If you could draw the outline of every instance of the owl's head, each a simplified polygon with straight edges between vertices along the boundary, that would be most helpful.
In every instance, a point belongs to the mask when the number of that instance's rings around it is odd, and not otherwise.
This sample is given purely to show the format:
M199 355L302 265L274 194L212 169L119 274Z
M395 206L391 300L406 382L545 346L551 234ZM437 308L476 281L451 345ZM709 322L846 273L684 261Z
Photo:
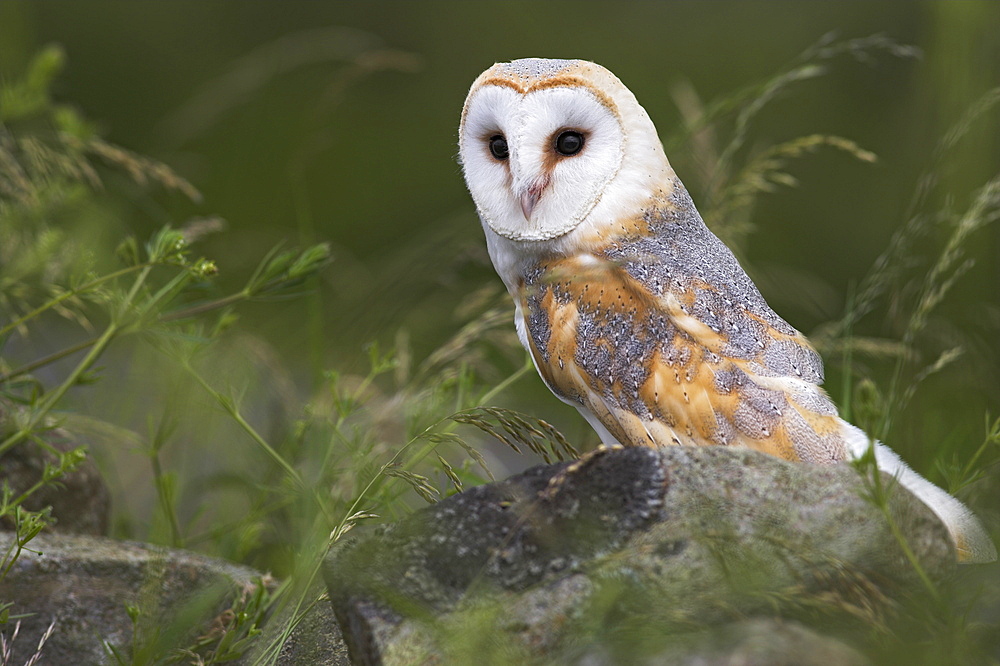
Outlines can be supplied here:
M599 229L629 211L633 213L673 175L651 120L631 92L609 70L588 61L537 59L531 58L496 64L476 79L465 102L460 129L460 157L469 190L485 225L499 236L513 241L538 242L563 238L579 229Z

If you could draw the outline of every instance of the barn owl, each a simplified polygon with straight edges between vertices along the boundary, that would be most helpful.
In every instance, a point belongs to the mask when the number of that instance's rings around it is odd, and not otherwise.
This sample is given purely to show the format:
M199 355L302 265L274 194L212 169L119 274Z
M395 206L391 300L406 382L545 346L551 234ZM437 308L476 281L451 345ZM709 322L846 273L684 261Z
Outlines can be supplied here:
M828 464L857 459L871 447L870 438L842 419L822 388L823 363L804 336L772 311L729 249L709 231L667 159L652 121L633 95L608 69L580 60L524 59L493 65L475 80L463 107L458 154L484 230L492 262L514 300L516 331L548 388L562 400L576 407L608 446L716 445L749 447L791 461ZM893 475L937 514L951 533L960 561L981 562L996 560L995 546L969 510L954 498L913 471L886 446L874 442L877 466Z

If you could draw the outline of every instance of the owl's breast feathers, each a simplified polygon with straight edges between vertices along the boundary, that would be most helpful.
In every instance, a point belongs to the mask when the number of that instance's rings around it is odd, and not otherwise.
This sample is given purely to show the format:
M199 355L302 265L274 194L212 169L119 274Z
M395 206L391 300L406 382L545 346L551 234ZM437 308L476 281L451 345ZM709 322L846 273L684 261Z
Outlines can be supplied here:
M706 228L682 185L677 181L670 197L655 200L639 218L618 226L619 234L602 237L587 253L545 258L523 276L519 298L530 350L540 374L558 396L591 412L622 445L742 445L786 459L821 463L849 459L836 409L820 387L823 363L804 337L770 309L730 251Z

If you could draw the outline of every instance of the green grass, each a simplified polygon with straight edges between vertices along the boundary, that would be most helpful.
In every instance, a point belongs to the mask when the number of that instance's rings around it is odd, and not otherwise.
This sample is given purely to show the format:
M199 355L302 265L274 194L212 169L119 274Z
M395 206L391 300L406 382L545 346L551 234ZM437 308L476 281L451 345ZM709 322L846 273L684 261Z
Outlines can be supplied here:
M269 571L285 582L271 594L261 584L236 601L226 632L182 625L150 633L141 606L129 610L136 629L130 656L108 649L120 663L224 662L251 645L266 614L292 607L291 621L259 658L266 664L303 613L315 603L320 559L329 546L361 522L397 519L423 504L493 478L489 441L539 462L575 457L578 450L542 417L496 406L536 374L513 336L509 301L496 280L480 285L455 307L450 338L428 352L416 352L403 325L391 333L392 349L368 341L365 372L318 366L324 342L314 311L324 307L322 272L332 257L324 244L269 252L237 290L223 291L215 276L228 257L203 258L196 250L204 238L239 235L214 218L175 221L145 239L136 239L117 199L135 195L122 177L152 197L200 198L196 188L165 165L108 143L77 110L53 100L50 90L65 60L58 48L39 53L22 77L0 82L0 452L46 444L45 432L59 424L93 443L58 456L36 485L54 484L92 454L117 494L132 500L116 509L114 535L197 550ZM843 411L891 446L941 416L919 411L921 395L967 351L961 335L941 337L939 312L967 274L971 249L1000 214L1000 177L972 185L965 201L936 191L956 147L981 123L995 120L1000 91L994 90L970 107L932 156L900 230L855 289L842 316L819 326L810 336L831 368ZM674 90L684 126L664 141L670 155L682 155L699 168L679 169L711 227L742 256L755 231L754 214L760 199L798 185L793 163L830 147L869 164L878 158L848 138L820 133L768 142L754 136L754 125L774 101L854 59L913 57L915 50L878 36L845 42L825 38L772 77L704 105L689 87ZM878 660L913 658L912 663L945 663L951 653L974 661L991 643L976 620L976 588L995 599L1000 586L995 576L972 572L942 586L925 578L926 592L900 604L885 626L873 626L863 645ZM996 496L1000 421L987 414L983 442L931 442L933 470L953 492ZM310 368L294 368L239 320L248 307L287 318L286 298L309 299L314 318L287 321L288 327L310 326ZM34 488L17 495L3 488L0 517L17 525L16 545L0 559L0 581L35 536L52 524L48 511L24 508ZM337 89L337 103L349 102L350 84L363 73L362 58ZM300 235L312 241L314 214L299 201ZM380 52L387 60L367 64L406 70L410 61L395 52ZM457 642L454 653L480 655L481 645ZM870 323L886 310L896 318L889 326ZM874 485L871 500L884 506L884 488ZM494 620L484 609L484 627Z

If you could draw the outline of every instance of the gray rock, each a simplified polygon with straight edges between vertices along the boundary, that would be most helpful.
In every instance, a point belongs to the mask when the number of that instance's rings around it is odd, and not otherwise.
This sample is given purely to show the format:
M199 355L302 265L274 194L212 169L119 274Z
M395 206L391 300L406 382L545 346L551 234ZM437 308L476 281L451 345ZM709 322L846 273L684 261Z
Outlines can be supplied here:
M282 646L277 663L286 666L305 664L312 666L351 666L347 648L342 638L330 605L324 599L324 603L315 605L307 612Z
M325 572L333 608L355 664L397 664L482 657L498 646L507 659L580 663L606 652L614 663L655 659L672 636L730 622L743 617L809 607L828 614L877 613L892 590L917 586L917 576L879 508L865 499L866 479L848 465L820 466L789 463L764 454L735 448L604 449L577 462L538 467L499 483L473 488L401 521L339 544L326 561ZM955 569L955 554L944 527L924 504L883 476L891 489L887 509L924 571L935 580L948 576Z
M58 484L45 485L34 492L23 504L24 508L36 511L51 507L51 515L57 520L51 529L64 533L102 535L107 534L110 512L110 492L92 460L88 456L77 468L58 479ZM56 465L57 457L34 441L25 441L0 456L0 480L8 483L16 497L30 488L41 479L46 465ZM48 445L61 452L67 452L83 444L64 430L58 428L47 431L43 436ZM0 529L10 530L15 527L9 522L0 520Z
M313 601L303 610L290 603L269 619L261 636L240 663L249 665L255 663L276 645L280 645L276 662L280 666L352 666L347 650L324 590L318 585L305 596L305 602ZM283 635L290 624L294 625L287 636ZM299 613L303 614L296 619Z
M23 663L32 655L42 634L54 622L53 630L44 647L41 664L100 664L108 661L101 643L105 640L128 658L133 637L133 625L126 606L132 606L140 610L138 625L142 639L158 640L167 646L184 645L183 638L193 638L210 627L212 619L229 606L234 596L260 576L256 571L190 552L95 537L52 534L42 534L31 541L0 585L0 600L13 603L11 615L22 615L19 634L13 642L13 663ZM0 533L0 552L5 552L14 539L12 533ZM14 619L1 629L8 639L13 635Z
M823 636L796 622L772 618L758 618L731 623L710 630L678 637L674 645L636 666L657 666L665 663L674 666L864 666L871 663L862 654L838 640ZM612 666L617 663L603 655L593 654L580 661L580 666Z

